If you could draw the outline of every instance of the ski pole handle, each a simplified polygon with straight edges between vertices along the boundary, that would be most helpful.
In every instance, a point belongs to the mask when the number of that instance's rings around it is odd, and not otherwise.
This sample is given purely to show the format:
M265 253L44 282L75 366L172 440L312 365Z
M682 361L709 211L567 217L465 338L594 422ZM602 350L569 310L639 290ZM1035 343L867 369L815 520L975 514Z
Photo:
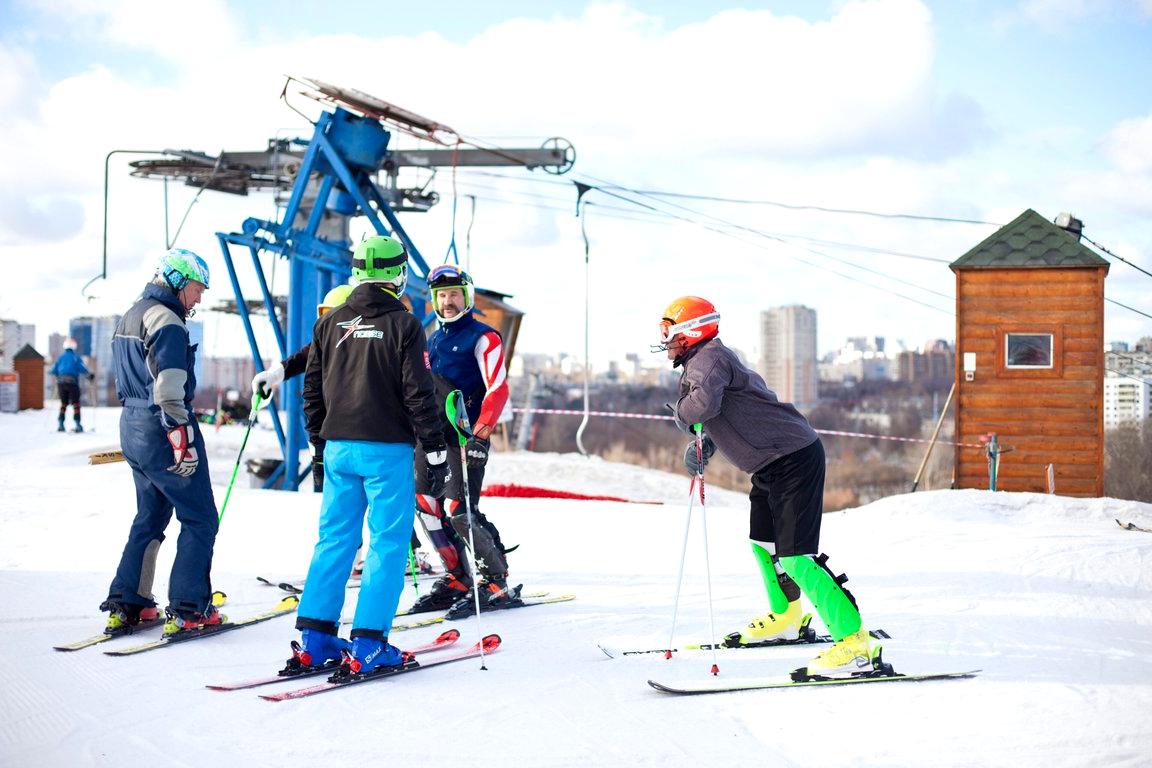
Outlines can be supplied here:
M445 407L445 412L457 435L460 447L463 447L472 435L472 431L462 392L458 390L453 390L446 396Z

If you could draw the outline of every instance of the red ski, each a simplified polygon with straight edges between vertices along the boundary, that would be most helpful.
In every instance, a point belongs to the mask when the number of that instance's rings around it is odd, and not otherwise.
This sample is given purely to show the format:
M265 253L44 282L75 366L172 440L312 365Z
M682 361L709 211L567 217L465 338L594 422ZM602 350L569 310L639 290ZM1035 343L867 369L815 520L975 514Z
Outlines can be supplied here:
M330 674L338 668L338 664L306 669L301 671L289 672L282 671L276 675L232 683L218 684L207 684L206 688L219 691L230 691L246 689L323 674ZM459 640L460 632L455 629L451 629L444 632L432 641L424 645L407 649L403 652L409 654L426 653L450 647Z
M492 653L498 648L501 642L499 635L493 634L487 636L467 650L447 657L441 656L430 662L422 663L412 656L407 656L404 665L384 668L380 671L363 675L352 675L337 682L329 681L310 687L273 694L261 695L261 698L271 701L281 701L302 698L363 683L390 678L410 672L437 667L441 665L478 657ZM480 650L483 642L483 651Z

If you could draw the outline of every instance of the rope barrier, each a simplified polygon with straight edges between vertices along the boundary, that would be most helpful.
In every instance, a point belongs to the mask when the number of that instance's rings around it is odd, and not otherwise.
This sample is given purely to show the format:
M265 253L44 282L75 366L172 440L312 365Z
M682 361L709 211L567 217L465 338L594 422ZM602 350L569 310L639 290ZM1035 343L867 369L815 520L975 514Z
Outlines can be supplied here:
M548 409L534 408L530 409L515 407L511 409L515 413L530 413L559 415L592 416L667 421L673 421L673 417L661 415L603 411L591 411L564 409ZM836 430L815 429L817 433L827 435L864 438L914 443L927 443L932 441L927 439L902 437ZM969 448L985 449L983 444L963 443L939 439L935 442Z

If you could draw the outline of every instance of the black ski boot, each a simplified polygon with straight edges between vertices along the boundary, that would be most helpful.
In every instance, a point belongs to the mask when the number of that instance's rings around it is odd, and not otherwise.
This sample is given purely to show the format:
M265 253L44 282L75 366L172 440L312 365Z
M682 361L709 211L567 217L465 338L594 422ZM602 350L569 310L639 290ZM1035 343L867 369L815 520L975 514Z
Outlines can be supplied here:
M508 587L506 577L489 576L482 579L480 586L480 604L481 612L518 607L523 606L523 600L519 597L523 584L512 588ZM467 596L460 598L446 613L447 620L454 620L471 616L475 614L476 598L470 590Z
M450 573L441 577L434 582L430 591L418 598L407 613L417 613L448 609L465 596L470 594L468 586Z

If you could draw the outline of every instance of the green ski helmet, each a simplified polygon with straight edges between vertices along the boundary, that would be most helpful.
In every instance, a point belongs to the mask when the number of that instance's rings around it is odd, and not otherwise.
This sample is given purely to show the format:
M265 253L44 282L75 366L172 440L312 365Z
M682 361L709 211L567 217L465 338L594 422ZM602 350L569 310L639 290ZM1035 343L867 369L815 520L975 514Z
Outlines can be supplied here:
M353 289L351 285L343 284L334 287L328 291L321 302L317 307L317 314L318 318L345 303L349 295Z
M187 286L188 282L193 281L202 283L206 289L209 288L209 269L204 259L188 249L174 248L166 252L161 258L156 271L156 277L163 277L169 287L174 291L178 292Z
M359 282L377 282L392 285L391 292L398 297L403 294L407 279L407 267L408 255L402 243L390 237L384 236L372 236L358 243L353 253L352 266L352 275Z

